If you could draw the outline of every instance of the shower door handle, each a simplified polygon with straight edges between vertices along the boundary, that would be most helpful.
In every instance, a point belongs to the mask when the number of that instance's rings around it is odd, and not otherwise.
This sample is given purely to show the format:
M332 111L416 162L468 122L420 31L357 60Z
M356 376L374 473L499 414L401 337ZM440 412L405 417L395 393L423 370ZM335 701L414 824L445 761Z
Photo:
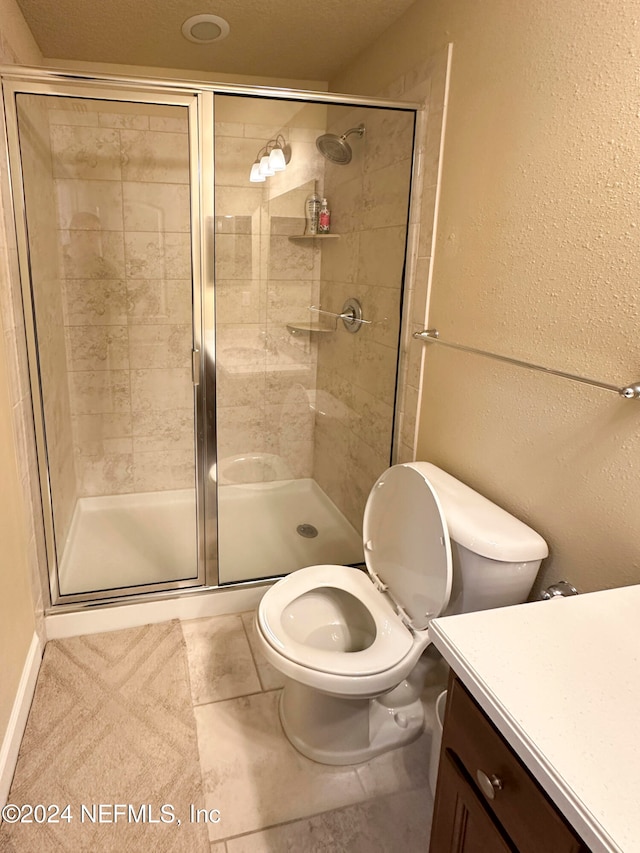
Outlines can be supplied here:
M192 381L194 386L198 386L200 383L200 350L196 349L192 349Z

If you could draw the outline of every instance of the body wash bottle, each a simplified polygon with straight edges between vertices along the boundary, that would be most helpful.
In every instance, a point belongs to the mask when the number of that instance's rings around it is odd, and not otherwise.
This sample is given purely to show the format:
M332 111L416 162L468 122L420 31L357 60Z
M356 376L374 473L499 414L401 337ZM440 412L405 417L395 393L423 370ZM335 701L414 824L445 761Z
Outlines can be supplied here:
M328 234L330 230L331 215L326 198L323 198L322 200L318 218L318 233L323 234Z

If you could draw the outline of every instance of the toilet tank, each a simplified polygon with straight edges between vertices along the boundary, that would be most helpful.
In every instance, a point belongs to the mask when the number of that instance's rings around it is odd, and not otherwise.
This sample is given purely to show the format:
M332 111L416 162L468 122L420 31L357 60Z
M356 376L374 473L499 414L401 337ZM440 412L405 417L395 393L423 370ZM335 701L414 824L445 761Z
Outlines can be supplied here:
M417 462L411 464L427 478L436 492L448 525L453 561L452 589L449 604L443 615L449 615L522 603L527 599L542 561L548 554L548 547L544 539L530 527L432 463Z

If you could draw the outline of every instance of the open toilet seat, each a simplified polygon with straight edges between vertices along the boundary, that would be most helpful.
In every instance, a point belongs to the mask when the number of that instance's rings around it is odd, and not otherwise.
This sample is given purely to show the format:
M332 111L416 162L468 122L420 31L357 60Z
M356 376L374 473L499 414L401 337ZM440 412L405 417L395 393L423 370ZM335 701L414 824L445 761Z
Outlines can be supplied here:
M272 587L264 597L258 609L258 623L264 639L281 655L299 666L335 675L355 677L371 675L389 670L409 654L415 643L414 635L403 623L387 599L364 572L348 567L333 565L322 565L299 569Z
M428 644L428 623L446 609L451 589L451 551L447 526L440 503L422 463L405 463L386 470L371 490L363 518L363 542L368 576L354 568L334 565L312 566L295 571L268 589L257 610L257 627L268 660L286 676L317 689L345 696L383 693L403 680Z

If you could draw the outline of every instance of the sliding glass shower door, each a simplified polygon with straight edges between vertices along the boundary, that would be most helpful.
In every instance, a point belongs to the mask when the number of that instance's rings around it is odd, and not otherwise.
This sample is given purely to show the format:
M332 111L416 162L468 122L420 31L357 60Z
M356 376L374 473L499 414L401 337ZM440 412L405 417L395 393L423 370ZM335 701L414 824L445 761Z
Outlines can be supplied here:
M220 92L214 87L117 80L72 80L73 75L32 72L3 78L20 263L52 604L75 604L144 593L247 582L279 576L310 564L357 564L363 561L361 526L366 497L378 476L391 463L415 118L415 107L352 104L351 99L289 94ZM331 211L330 229L317 234L307 216L310 196L326 199ZM275 174L255 180L254 164L277 151Z
M33 86L31 92L7 92L7 101L15 113L13 175L21 177L25 239L20 251L23 280L29 274L27 308L33 312L30 344L40 450L40 469L45 503L50 502L53 523L47 532L52 570L52 599L60 602L113 596L118 593L190 586L204 581L198 553L195 420L199 376L193 376L194 352L199 349L200 264L192 249L192 223L200 205L192 187L200 165L194 161L197 96L167 96L164 103L149 103L142 95L90 90L91 97L73 86L48 95L51 87Z
M217 464L213 478L217 487L219 580L225 583L279 576L310 564L356 564L363 561L361 526L366 497L378 476L391 462L400 324L414 136L414 111L223 95L215 96L215 285ZM331 207L330 231L314 234L306 218L306 201L314 192ZM258 181L250 179L252 164L274 149L282 151L286 167ZM353 299L362 309L362 321L345 325L338 317Z

